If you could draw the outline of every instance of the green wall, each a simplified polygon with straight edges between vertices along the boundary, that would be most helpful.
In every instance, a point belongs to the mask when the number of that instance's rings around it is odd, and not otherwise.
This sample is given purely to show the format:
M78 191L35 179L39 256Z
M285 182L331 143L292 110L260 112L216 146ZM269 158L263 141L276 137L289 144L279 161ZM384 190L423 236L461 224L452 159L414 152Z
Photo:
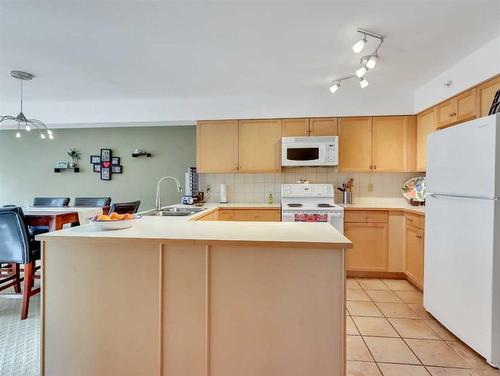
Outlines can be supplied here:
M59 196L70 197L72 201L76 196L109 196L116 202L142 200L140 210L146 210L154 206L157 179L168 174L177 177L184 188L184 172L196 163L196 134L194 126L169 126L161 127L63 129L54 130L54 140L42 140L37 132L22 132L22 138L16 140L14 131L0 131L0 205L12 203L22 205L25 200L31 204L34 196ZM114 174L111 181L101 181L98 173L94 173L90 161L90 155L98 155L101 148L111 148L114 156L121 157L123 175ZM82 157L79 163L80 173L69 171L57 174L52 170L58 160L71 160L65 153L71 148L76 148L82 152ZM163 186L163 203L170 204L180 202L180 197L172 181L164 181ZM146 150L154 155L150 158L142 157L132 159L131 152L137 148Z

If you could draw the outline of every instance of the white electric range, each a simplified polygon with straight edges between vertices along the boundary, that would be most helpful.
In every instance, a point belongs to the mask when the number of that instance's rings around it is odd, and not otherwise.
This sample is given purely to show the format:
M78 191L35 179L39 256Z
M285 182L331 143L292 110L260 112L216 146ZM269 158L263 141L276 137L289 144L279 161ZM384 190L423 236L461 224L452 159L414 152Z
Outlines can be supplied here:
M332 184L282 184L281 189L282 222L326 222L331 224L339 231L343 234L344 213L344 209L334 203L334 189Z

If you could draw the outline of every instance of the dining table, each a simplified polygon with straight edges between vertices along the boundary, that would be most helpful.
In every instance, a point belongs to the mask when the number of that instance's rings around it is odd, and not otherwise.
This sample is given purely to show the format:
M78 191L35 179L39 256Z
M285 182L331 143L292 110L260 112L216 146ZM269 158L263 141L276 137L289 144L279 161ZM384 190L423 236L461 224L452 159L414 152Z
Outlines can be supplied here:
M30 206L32 207L23 208L24 215L28 226L44 226L48 227L49 231L55 231L63 229L64 225L71 224L84 224L89 222L90 218L103 213L103 208L97 207L52 207Z

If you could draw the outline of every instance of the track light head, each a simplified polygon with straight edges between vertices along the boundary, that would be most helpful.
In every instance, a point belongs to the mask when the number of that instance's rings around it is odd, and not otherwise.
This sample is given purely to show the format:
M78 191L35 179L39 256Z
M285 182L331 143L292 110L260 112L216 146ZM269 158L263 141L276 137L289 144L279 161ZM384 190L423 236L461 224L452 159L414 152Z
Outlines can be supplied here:
M368 86L368 82L365 78L361 78L359 79L360 87L362 88L366 88Z
M365 45L367 40L365 35L364 34L362 39L361 39L352 46L352 50L356 53L360 53L363 49Z
M367 73L368 69L364 66L363 66L357 70L356 71L355 73L358 78L361 78L362 77Z
M366 67L369 69L373 69L376 65L378 58L376 55L371 55L368 59L366 63Z
M330 87L329 89L332 94L333 94L339 89L340 85L340 81L335 81Z

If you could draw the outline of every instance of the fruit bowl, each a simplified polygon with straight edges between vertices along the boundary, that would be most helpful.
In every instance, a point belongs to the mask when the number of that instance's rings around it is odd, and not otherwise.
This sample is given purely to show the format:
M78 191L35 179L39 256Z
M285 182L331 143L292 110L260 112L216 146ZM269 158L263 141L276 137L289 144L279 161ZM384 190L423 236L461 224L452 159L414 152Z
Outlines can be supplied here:
M112 213L110 216L104 215L97 216L90 219L90 223L102 230L116 230L129 228L131 227L140 220L142 220L142 216L138 215L117 215L116 213Z

